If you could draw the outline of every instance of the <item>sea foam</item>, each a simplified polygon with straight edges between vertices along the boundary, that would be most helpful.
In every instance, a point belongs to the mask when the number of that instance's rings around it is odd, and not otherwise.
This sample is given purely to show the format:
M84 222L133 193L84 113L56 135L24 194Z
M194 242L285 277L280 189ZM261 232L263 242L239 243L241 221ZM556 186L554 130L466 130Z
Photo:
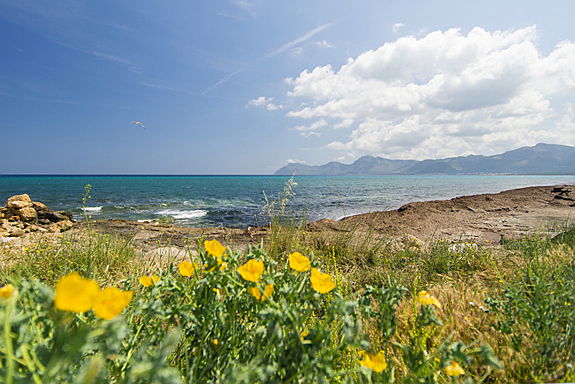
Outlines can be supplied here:
M157 211L157 214L166 216L170 216L176 219L188 219L201 217L207 215L208 212L205 210L184 210L169 209Z
M82 209L86 212L98 212L102 210L103 206L98 206L96 207L82 207Z

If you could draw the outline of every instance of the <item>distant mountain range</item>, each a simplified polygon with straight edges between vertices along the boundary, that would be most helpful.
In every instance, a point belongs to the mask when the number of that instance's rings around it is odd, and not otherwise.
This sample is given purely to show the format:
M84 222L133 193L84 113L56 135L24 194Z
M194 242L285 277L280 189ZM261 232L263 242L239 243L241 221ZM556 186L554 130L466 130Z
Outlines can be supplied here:
M380 157L363 156L351 164L345 164L338 162L330 162L323 165L313 166L297 163L288 164L276 171L274 175L408 175L441 174L455 175L468 174L575 174L575 147L570 146L540 143L532 147L523 147L496 155L488 156L474 155L432 160L393 160Z

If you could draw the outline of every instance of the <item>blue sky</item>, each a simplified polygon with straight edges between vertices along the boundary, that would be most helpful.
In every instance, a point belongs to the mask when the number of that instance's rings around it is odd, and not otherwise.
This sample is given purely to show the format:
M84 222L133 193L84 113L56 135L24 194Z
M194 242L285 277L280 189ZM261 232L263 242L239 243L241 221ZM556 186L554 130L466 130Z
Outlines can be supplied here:
M551 6L539 1L377 1L297 0L288 2L257 0L195 1L26 1L0 0L0 173L33 173L268 174L290 161L318 164L333 160L349 162L365 154L397 158L434 158L472 154L492 154L541 141L575 146L575 30L570 16L575 13L573 1L554 1ZM132 121L143 121L145 128L135 125Z

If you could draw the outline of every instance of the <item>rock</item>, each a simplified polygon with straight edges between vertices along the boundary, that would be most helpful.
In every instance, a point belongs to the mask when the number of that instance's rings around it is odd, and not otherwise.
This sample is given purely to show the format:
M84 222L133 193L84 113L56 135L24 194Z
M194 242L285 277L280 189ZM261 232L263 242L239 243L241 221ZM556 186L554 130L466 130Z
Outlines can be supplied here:
M32 202L28 194L23 194L19 195L15 195L7 199L7 206L11 203L16 201L20 201L28 203L30 203Z
M49 212L50 210L47 206L40 202L32 202L32 207L39 213L45 212Z
M9 236L12 237L17 237L21 236L25 234L25 231L22 229L16 228L11 232L10 232Z
M37 211L34 208L30 207L23 207L14 212L20 217L22 221L28 222L32 221L36 221L38 217Z
M64 220L51 224L47 229L51 232L58 232L65 231L71 228L74 224L69 220Z
M18 210L24 208L31 207L33 203L17 200L10 202L7 203L6 207L11 210L13 211Z
M45 212L39 213L38 217L42 219L46 219L50 221L51 222L57 222L61 221L70 220L72 219L72 215L67 212L63 211L47 211L49 212Z

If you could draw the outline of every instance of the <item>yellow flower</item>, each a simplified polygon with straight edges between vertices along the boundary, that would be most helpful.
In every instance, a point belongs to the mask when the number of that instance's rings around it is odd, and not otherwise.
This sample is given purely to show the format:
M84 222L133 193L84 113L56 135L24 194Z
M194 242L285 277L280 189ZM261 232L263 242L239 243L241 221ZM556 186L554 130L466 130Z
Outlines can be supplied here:
M93 309L96 316L105 320L109 320L120 314L130 302L134 292L127 291L123 291L115 287L107 287L100 291L96 302Z
M216 294L220 294L220 289L216 288L212 288L212 291L216 293Z
M299 252L293 252L288 256L290 269L291 268L299 272L304 272L310 270L311 266L309 258L303 255Z
M141 276L139 279L140 284L141 284L146 287L150 287L150 286L154 285L157 280L155 282L151 276Z
M179 271L181 275L186 277L190 277L194 275L194 271L199 267L196 263L192 263L188 261L184 261L179 264Z
M304 341L304 340L309 334L310 333L306 330L305 330L300 333L300 340L303 341Z
M248 288L248 292L257 300L265 301L269 298L270 298L274 291L274 285L272 284L268 284L264 287L264 291L263 296L261 290L257 287L252 287Z
M215 240L207 240L203 243L205 248L208 253L209 254L218 258L221 258L225 251L225 248L219 241Z
M214 347L218 345L219 343L218 339L213 339L211 342Z
M324 294L329 292L337 286L329 274L325 274L321 272L316 268L312 268L311 276L310 278L312 285L313 289L318 292Z
M449 365L444 368L446 375L451 376L459 376L464 374L465 372L461 366L456 362L452 361Z
M90 279L83 278L76 272L75 272L63 277L57 282L55 290L55 305L57 309L79 313L82 313L91 310L100 291L97 283Z
M432 296L426 291L420 291L418 294L417 300L420 304L427 305L433 305L437 307L437 308L441 308L441 304L440 303L436 298Z
M13 296L16 292L16 291L15 287L11 284L6 284L0 288L0 297L4 299L8 299Z
M251 259L243 265L236 270L239 272L243 279L254 282L257 282L260 278L263 272L264 267L264 263L255 259Z
M363 360L359 361L361 365L374 371L379 373L386 369L387 365L384 352L381 351L374 355L368 353L363 351L359 354L363 356Z

